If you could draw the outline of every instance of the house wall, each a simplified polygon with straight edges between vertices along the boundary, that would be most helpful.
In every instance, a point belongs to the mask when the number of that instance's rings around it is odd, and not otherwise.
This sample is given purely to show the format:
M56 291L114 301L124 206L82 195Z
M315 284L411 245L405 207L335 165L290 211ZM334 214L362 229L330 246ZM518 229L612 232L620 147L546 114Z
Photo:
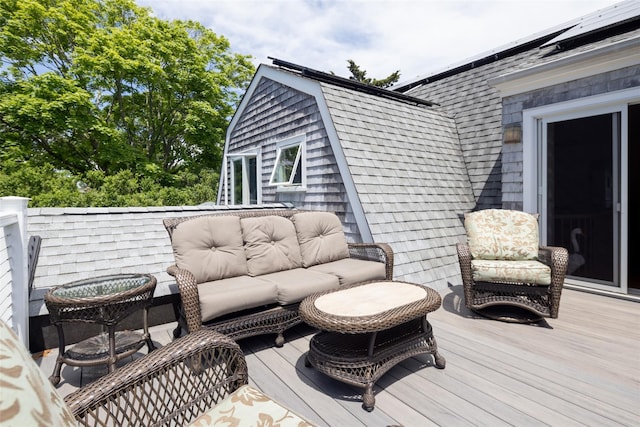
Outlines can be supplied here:
M262 194L262 203L288 203L299 209L331 211L336 213L342 220L349 241L360 243L361 239L352 210L347 199L347 193L338 169L318 106L314 97L263 76L230 134L227 155L260 148L261 161L260 182ZM303 134L306 140L306 188L302 191L280 191L269 183L276 156L276 144L280 141ZM231 189L230 173L227 173L226 186Z
M504 98L502 112L504 126L522 125L524 110L607 93L632 87L640 86L640 69L636 66L622 69L564 83L525 93ZM522 173L523 151L523 143L512 144L505 144L503 148L502 164L503 188L503 206L506 208L523 210L523 177Z
M488 64L419 86L406 93L408 94L434 102L455 119L463 155L476 203L475 209L500 208L503 206L502 193L502 103L499 91L487 83L488 79L506 72L524 61L530 54L526 52Z
M503 100L498 90L489 81L494 78L516 71L570 57L640 35L640 29L634 29L629 32L594 41L563 51L557 51L554 45L540 47L533 45L530 49L478 66L471 64L472 69L440 79L434 79L407 92L408 94L440 104L456 121L464 158L467 167L478 209L493 208L509 208L522 209L522 144L503 144L503 129L505 125L521 122L522 109L549 104L621 89L637 84L638 66L569 82Z

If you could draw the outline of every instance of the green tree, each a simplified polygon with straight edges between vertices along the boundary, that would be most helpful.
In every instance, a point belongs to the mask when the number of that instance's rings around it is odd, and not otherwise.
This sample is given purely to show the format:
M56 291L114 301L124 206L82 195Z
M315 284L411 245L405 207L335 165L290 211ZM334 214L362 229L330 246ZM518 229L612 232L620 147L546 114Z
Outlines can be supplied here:
M45 168L42 172L66 171L80 181L91 171L99 171L110 177L128 169L138 181L150 177L165 186L180 186L183 181L176 176L181 170L199 176L201 170L219 170L226 127L241 95L254 72L250 57L230 52L229 41L196 22L162 20L153 16L150 9L136 6L132 0L0 0L0 147L4 153L11 153L13 163Z
M377 87L386 88L391 86L395 83L399 81L400 77L400 72L401 71L397 70L385 78L383 79L379 79L371 78L366 76L367 72L361 69L353 60L349 59L348 62L349 65L348 68L351 73L350 79Z

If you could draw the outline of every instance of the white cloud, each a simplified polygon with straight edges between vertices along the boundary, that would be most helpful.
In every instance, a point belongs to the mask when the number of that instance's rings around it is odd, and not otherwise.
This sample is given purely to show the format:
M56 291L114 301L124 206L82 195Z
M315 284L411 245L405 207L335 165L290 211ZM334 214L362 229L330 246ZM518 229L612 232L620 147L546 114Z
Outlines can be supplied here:
M255 64L270 63L269 56L323 71L332 71L339 75L348 76L347 59L352 59L372 77L382 78L399 68L403 81L438 70L465 59L513 42L567 21L616 3L612 0L530 0L516 1L476 0L472 1L450 0L263 0L137 0L137 4L151 7L158 17L166 19L188 19L195 20L230 40L232 52L253 55Z

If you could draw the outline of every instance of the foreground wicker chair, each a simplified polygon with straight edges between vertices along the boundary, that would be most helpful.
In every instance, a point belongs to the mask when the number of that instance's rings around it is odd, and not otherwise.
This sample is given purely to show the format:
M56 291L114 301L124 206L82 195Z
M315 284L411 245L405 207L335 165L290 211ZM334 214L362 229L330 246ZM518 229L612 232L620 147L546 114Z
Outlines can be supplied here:
M463 283L465 302L466 307L485 316L499 320L519 322L530 322L537 321L544 317L557 318L561 294L568 261L568 251L563 247L539 247L537 215L511 210L488 209L471 213L465 215L465 228L467 232L468 243L457 243L457 250ZM511 310L500 310L506 306L524 309L524 312L515 313Z
M296 426L312 425L248 385L247 366L241 349L231 339L209 329L202 329L179 339L128 364L63 398L59 396L44 374L37 366L26 349L4 322L0 321L0 348L2 396L0 400L0 426L27 426L36 425L57 426L147 426L158 425L183 426L193 422L197 426L222 425L255 425L257 420L286 419Z

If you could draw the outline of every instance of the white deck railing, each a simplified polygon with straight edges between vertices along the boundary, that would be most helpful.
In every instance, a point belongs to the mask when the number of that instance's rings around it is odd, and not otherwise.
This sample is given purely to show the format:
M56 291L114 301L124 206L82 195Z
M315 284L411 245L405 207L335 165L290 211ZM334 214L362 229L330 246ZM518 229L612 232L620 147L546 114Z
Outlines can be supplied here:
M29 337L28 326L28 269L27 206L29 199L18 197L1 197L0 203L0 318L14 330L23 343L28 348Z

